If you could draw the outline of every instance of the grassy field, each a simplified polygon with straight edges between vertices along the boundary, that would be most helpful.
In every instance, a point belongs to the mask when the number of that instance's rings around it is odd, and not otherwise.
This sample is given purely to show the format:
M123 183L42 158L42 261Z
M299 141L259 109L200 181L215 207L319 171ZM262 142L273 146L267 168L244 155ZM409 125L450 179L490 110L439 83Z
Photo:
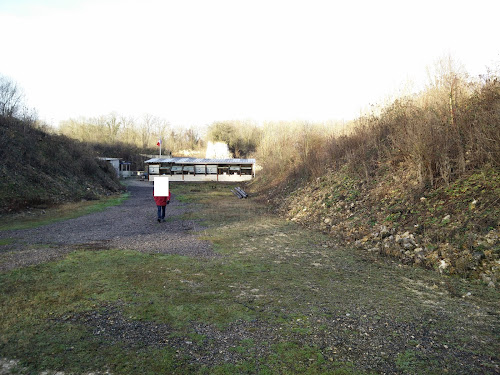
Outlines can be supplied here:
M239 201L225 185L172 185L173 194L184 204L194 204L198 209L172 220L192 220L204 225L199 238L211 241L218 256L200 259L183 256L139 253L133 250L77 251L58 261L11 271L0 275L0 357L16 361L11 373L40 373L45 370L79 374L95 373L132 374L364 374L374 373L441 374L495 373L499 371L499 292L478 283L442 276L435 272L404 266L335 243L328 237L277 217L253 197Z

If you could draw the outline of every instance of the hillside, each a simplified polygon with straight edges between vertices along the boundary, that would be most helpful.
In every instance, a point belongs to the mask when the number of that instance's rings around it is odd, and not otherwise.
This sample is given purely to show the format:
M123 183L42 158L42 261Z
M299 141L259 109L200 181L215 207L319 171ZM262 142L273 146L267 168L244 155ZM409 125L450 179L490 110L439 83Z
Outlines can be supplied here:
M91 200L103 195L113 194L123 189L119 182L115 172L108 163L97 160L92 149L80 142L72 140L64 136L53 135L36 128L28 121L23 121L12 117L0 116L0 158L2 162L0 166L0 213L15 211L27 207L48 206L68 201L75 201L83 199Z
M404 264L412 264L428 268L433 268L440 272L481 280L494 288L500 280L500 233L498 224L500 220L499 200L500 194L500 172L492 168L485 168L458 180L449 186L424 190L416 194L396 175L389 173L378 177L367 183L346 173L329 173L305 185L289 190L284 187L268 192L270 200L287 219L328 234L346 244L397 259Z
M453 76L446 81L453 84L434 87L419 96L397 100L377 114L358 119L347 133L324 136L324 131L312 128L292 129L278 128L269 133L275 137L258 157L264 168L253 188L266 191L266 199L286 218L329 234L348 244L397 259L403 263L435 269L439 272L479 280L492 287L498 286L500 280L500 81L495 78L476 84L462 82L459 86L457 77Z

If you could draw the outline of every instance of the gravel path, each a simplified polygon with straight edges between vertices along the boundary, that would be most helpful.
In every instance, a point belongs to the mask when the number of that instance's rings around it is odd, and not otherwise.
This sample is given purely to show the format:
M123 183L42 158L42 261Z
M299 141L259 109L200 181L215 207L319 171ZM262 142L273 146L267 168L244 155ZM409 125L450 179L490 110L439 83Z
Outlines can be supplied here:
M127 189L131 194L129 199L119 206L111 207L103 211L31 229L0 231L0 239L10 239L14 241L7 245L0 246L0 271L10 270L19 267L36 264L56 259L69 252L81 249L128 249L151 253L175 254L200 257L216 256L209 242L198 240L198 232L204 228L196 222L183 220L182 215L193 209L193 205L184 204L176 200L174 195L166 210L166 222L158 223L156 217L156 206L152 196L153 187L151 183L140 181L131 181Z

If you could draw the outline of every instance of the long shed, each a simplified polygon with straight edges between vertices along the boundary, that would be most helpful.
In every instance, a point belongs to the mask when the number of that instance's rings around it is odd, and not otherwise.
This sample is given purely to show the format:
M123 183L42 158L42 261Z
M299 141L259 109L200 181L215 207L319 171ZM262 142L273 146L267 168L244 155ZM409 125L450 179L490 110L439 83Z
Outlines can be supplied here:
M237 182L251 180L255 175L255 159L210 159L178 157L171 157L169 158L154 158L144 161L148 166L148 171L149 181L153 181L155 176L168 175L170 181L204 181Z

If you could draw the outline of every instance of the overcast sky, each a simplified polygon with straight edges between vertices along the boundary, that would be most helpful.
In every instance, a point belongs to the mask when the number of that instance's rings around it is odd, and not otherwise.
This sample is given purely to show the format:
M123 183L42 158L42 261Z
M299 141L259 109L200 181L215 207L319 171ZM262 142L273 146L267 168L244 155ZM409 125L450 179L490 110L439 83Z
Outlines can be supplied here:
M112 112L139 117L146 113L162 117L175 126L202 126L220 120L305 120L309 121L346 120L357 117L362 109L382 101L402 89L410 80L418 89L426 78L426 68L450 53L473 77L486 72L486 68L498 66L500 51L498 22L500 1L422 0L415 1L307 0L175 0L0 0L0 73L13 79L24 89L29 105L36 108L40 118L55 125L61 120L83 116L90 117Z

